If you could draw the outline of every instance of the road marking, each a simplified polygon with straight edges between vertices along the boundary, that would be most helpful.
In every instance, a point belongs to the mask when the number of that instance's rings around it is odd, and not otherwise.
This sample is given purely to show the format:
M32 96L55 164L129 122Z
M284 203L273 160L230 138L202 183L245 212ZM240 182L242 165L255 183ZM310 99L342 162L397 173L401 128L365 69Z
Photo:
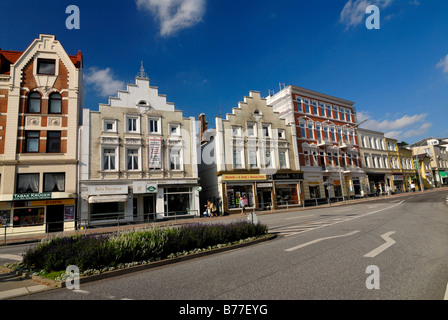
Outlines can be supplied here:
M289 252L305 247L322 241L332 239L343 237L347 237L348 236L353 235L360 232L360 230L356 230L358 231L355 231L342 235L335 236L322 238L318 239L302 244L285 250L285 251Z
M85 290L77 289L73 289L73 292L85 294L90 294L90 292Z
M404 200L400 201L400 202L393 205L389 207L383 208L377 210L354 216L347 217L335 218L331 221L333 219L313 222L306 222L305 221L306 225L296 226L301 229L296 232L289 231L285 234L285 238L306 232L311 231L340 223L367 216L372 214L391 209L402 204ZM277 232L281 233L284 228L278 228ZM311 224L313 223L316 225Z
M368 253L369 254L364 255L364 257L371 257L371 258L375 257L382 252L391 246L396 243L394 240L389 237L391 235L395 233L395 231L391 231L391 232L386 233L381 236L381 237L387 242L382 245Z
M18 261L22 261L23 257L24 256L9 254L0 254L0 259L14 260Z
M295 217L285 218L285 220L290 220L304 218L309 217L313 217L313 215L308 215L304 216L299 216Z

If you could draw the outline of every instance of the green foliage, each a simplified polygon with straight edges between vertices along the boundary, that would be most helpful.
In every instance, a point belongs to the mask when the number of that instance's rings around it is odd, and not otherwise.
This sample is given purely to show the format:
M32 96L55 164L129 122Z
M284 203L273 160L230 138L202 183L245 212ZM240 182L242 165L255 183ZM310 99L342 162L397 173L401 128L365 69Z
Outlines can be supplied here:
M177 228L155 228L147 230L118 233L110 235L78 235L70 237L59 237L44 241L34 248L27 251L24 257L23 264L28 267L48 272L65 270L68 265L75 265L82 271L92 269L104 269L138 261L152 261L166 258L180 252L190 251L203 248L207 248L218 245L267 234L268 230L266 226L259 224L255 225L244 221L230 224L190 224L181 226Z

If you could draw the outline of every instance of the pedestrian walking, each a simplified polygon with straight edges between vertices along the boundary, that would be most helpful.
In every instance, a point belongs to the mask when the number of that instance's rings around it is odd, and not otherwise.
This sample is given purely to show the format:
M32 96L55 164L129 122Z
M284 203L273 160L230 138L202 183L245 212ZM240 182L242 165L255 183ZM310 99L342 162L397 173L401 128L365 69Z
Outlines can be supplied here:
M241 209L241 214L245 214L245 208L246 204L245 199L241 196L240 195L239 201L239 205ZM244 196L245 198L245 195Z

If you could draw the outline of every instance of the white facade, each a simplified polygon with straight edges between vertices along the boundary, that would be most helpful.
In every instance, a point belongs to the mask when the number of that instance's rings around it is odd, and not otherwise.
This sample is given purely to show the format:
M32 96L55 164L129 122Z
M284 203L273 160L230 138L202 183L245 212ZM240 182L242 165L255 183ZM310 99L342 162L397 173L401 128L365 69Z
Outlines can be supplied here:
M99 104L99 111L84 110L80 156L80 216L83 221L91 224L122 220L128 222L142 222L182 215L199 215L199 201L196 140L196 123L194 117L184 118L182 112L175 109L173 103L166 102L166 96L158 94L158 88L149 86L149 79L145 77L137 77L134 84L127 84L127 90L118 92L118 96L109 98L109 104Z

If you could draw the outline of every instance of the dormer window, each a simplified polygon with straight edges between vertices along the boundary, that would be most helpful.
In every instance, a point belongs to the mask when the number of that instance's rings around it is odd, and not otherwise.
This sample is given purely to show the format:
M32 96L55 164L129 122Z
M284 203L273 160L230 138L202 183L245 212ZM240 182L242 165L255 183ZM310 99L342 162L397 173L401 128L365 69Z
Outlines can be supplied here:
M55 75L56 63L56 61L52 59L38 59L37 64L37 73L43 75Z

